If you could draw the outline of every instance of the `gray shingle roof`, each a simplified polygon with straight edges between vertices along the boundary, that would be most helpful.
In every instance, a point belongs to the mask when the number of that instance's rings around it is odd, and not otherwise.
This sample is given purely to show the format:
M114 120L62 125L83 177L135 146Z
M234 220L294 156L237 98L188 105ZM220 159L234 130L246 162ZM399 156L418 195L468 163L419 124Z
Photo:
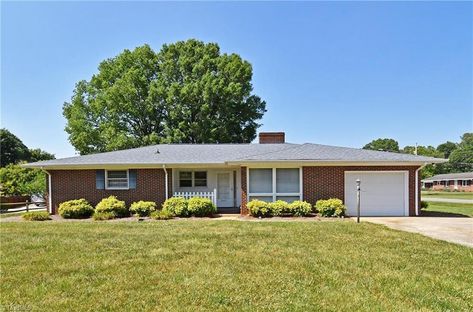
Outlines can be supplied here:
M94 165L135 165L154 164L158 165L167 164L219 164L244 162L287 161L336 161L359 162L417 162L436 163L446 161L442 159L405 154L375 151L315 144L295 144L285 143L283 144L161 144L132 149L50 160L28 164L27 167L81 166Z
M463 173L456 173L442 174L436 175L432 177L422 180L422 182L430 182L442 180L448 180L463 179L467 180L469 179L473 179L473 172L465 172Z

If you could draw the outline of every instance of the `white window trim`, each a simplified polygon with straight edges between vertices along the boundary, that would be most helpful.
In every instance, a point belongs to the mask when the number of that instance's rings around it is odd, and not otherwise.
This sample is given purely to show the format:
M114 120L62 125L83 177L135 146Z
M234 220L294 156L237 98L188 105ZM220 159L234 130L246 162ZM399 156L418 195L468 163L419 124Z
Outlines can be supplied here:
M177 178L178 188L188 189L195 188L208 188L209 183L209 175L207 170L179 170L177 173ZM206 172L206 185L204 186L195 186L195 172ZM181 186L180 183L180 173L182 172L191 172L191 186ZM200 179L198 180L202 180L204 179Z
M465 187L468 186L468 180L462 180L461 186Z
M105 189L108 190L129 190L129 170L127 169L125 170L105 170ZM108 171L126 171L127 175L127 186L125 187L109 187L108 184Z
M297 195L299 198L299 200L302 200L303 193L302 184L303 181L302 176L302 167L280 167L282 168L277 167L269 168L251 167L247 167L246 172L247 198L247 202L249 202L251 197L272 197L273 202L277 200L277 197L290 196L296 197ZM291 193L276 193L276 169L299 169L299 192ZM250 169L272 169L272 188L273 192L269 193L250 193L249 175Z

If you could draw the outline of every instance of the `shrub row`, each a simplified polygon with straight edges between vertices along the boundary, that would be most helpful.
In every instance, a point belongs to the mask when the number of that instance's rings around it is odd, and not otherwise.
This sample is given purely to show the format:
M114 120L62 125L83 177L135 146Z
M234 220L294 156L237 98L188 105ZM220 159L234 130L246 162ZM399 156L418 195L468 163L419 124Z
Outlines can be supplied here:
M37 211L35 212L28 212L23 214L22 217L24 219L30 221L44 221L49 220L51 219L49 213L45 211Z
M217 212L217 208L210 199L197 197L192 198L188 200L181 197L173 197L168 199L163 203L163 207L162 212L168 214L172 216L184 217L188 217L192 216L199 217L210 216Z
M247 205L250 215L257 217L262 217L281 216L283 215L300 217L309 215L312 211L312 206L310 203L303 201L295 201L290 203L280 200L273 202L266 202L259 200L252 200ZM316 201L315 210L319 212L321 216L328 217L340 217L345 215L346 209L341 200L332 198L333 199L322 200Z
M61 203L58 210L59 214L64 218L78 219L83 218L88 218L92 216L96 220L105 220L123 217L127 217L131 213L137 216L148 216L156 210L156 203L148 201L141 201L132 203L132 204L128 210L124 201L120 201L115 196L111 196L103 199L96 205L95 209L84 199L72 200Z

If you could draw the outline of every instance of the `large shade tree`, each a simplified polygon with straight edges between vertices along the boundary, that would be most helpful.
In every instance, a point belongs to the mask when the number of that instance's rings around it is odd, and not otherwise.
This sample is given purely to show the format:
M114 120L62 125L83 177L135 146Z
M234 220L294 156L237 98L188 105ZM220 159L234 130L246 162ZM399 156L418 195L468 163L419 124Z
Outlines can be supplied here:
M163 46L157 53L146 44L131 51L126 50L117 56L104 61L99 65L98 72L88 81L80 81L76 86L71 101L64 104L63 113L67 120L66 130L73 146L82 154L116 150L141 146L156 143L231 143L250 142L255 138L257 129L260 125L257 121L261 119L265 111L265 102L253 92L252 81L252 65L237 55L221 53L218 44L189 40Z

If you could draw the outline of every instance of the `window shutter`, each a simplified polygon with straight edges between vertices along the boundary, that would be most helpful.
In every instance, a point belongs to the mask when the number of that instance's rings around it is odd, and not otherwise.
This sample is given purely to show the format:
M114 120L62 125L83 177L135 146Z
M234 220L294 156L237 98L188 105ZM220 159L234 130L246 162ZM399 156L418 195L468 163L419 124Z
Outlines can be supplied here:
M129 170L129 189L136 189L136 185L137 171L135 170Z
M105 189L105 170L96 170L96 189Z

